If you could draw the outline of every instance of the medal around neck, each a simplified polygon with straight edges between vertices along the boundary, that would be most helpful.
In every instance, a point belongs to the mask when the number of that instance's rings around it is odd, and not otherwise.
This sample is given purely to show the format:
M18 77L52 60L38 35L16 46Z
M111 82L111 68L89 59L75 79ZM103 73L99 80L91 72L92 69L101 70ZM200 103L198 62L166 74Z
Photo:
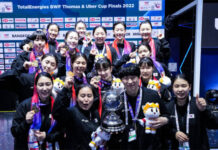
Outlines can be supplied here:
M34 67L38 67L38 61L36 60L32 62L32 66Z

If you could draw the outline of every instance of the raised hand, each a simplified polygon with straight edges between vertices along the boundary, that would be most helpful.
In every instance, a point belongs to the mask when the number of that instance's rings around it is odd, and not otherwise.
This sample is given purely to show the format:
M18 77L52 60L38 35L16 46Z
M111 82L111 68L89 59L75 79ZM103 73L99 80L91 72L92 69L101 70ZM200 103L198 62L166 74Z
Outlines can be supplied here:
M207 104L205 99L203 98L199 98L199 96L197 93L196 98L196 103L197 107L199 110L200 111L204 111L206 108Z
M28 112L27 112L26 117L26 121L29 125L30 124L32 123L35 112L36 111L32 110Z

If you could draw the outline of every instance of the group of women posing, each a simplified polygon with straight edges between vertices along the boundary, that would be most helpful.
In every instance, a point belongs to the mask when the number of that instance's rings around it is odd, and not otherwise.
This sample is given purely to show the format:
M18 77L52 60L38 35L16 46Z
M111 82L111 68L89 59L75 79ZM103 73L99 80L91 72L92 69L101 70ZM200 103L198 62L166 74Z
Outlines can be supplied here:
M21 44L20 48L24 50L13 62L10 70L0 76L1 88L5 88L16 93L19 97L19 103L13 121L11 129L12 134L15 140L14 145L14 149L42 150L55 149L72 150L80 149L85 150L90 149L89 144L91 140L91 135L101 124L104 113L104 103L103 99L104 93L111 89L116 78L120 78L124 87L124 91L119 95L119 99L121 106L117 113L123 121L125 125L124 131L117 134L112 134L110 140L104 143L104 149L170 149L188 148L193 149L209 149L208 139L206 132L206 128L217 128L217 118L208 110L206 101L202 98L198 97L194 98L190 96L191 82L187 79L185 75L177 75L170 86L162 82L159 90L155 90L148 88L149 80L158 80L167 76L171 79L171 75L166 66L170 56L169 44L160 34L157 39L151 38L152 26L148 19L140 24L140 33L142 37L141 44L136 48L135 44L125 39L126 25L122 22L118 22L113 25L114 41L109 45L105 42L107 35L106 27L98 26L93 29L94 42L86 32L86 24L81 21L77 22L75 26L75 30L71 30L66 33L64 43L58 43L56 39L60 30L57 24L53 23L48 24L47 31L37 30L25 40ZM159 103L160 116L151 121L151 128L157 129L157 134L148 134L137 120L145 118L142 106L150 103ZM53 81L57 78L64 80L64 88L54 97L52 93L54 84ZM170 88L175 96L172 99ZM169 147L169 140L171 144Z

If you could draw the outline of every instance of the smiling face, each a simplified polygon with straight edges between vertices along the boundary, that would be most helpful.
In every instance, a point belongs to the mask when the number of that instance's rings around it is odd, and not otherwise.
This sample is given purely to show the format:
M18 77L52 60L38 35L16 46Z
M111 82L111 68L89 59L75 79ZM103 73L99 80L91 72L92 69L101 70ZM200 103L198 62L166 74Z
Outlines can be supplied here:
M77 102L80 108L84 110L89 110L93 104L94 98L94 96L92 90L88 87L84 87L80 89L78 95Z
M53 86L51 79L45 76L41 76L38 81L36 86L39 97L42 102L44 102L48 99L51 94Z
M143 23L140 27L140 33L143 40L149 40L149 39L151 36L152 29L149 23Z
M191 89L191 88L188 82L185 80L181 78L178 78L174 81L173 86L173 90L174 94L176 97L178 101L182 101L186 100L188 96Z
M86 31L86 25L83 23L81 22L77 24L76 27L76 31L78 32L79 36L79 38L81 38L85 37Z
M36 37L36 38L33 42L33 46L37 52L40 52L44 49L46 42L43 38L42 40L42 37Z
M43 59L41 63L42 65L43 71L49 73L50 74L56 69L57 65L55 58L51 56L47 56L47 57Z
M66 38L66 40L65 40L68 46L72 49L76 48L77 47L79 38L77 33L75 32L70 32Z
M148 66L147 64L142 64L140 67L140 73L143 80L144 81L150 81L148 80L152 78L153 68L152 66Z
M59 31L57 25L53 24L54 25L50 25L48 29L49 37L49 38L54 40L54 38L55 40L58 35Z
M96 44L103 44L104 43L106 38L106 34L103 28L101 27L99 27L95 30L94 35L94 36Z
M116 39L121 40L123 40L125 37L126 32L125 27L121 24L117 24L115 27L113 32Z
M72 65L73 69L72 67L73 71L73 73L77 76L81 76L83 72L84 73L85 72L87 65L87 63L85 59L81 56L80 56L77 58L76 59L73 63Z
M97 70L98 75L100 76L102 80L109 81L111 81L112 77L112 68L108 67L109 68L105 68L101 67L101 68Z
M140 59L147 57L150 57L151 55L151 53L145 45L141 45L138 49L138 54Z
M122 81L126 90L127 94L131 96L136 96L137 93L139 88L139 77L131 75L127 75L129 76L124 76L122 79Z

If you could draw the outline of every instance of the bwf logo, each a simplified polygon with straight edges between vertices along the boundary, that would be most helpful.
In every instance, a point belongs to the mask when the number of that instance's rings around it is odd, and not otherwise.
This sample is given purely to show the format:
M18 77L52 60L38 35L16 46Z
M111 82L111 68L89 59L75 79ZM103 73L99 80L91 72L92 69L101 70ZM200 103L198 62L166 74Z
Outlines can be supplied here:
M215 29L218 30L218 18L215 18Z

